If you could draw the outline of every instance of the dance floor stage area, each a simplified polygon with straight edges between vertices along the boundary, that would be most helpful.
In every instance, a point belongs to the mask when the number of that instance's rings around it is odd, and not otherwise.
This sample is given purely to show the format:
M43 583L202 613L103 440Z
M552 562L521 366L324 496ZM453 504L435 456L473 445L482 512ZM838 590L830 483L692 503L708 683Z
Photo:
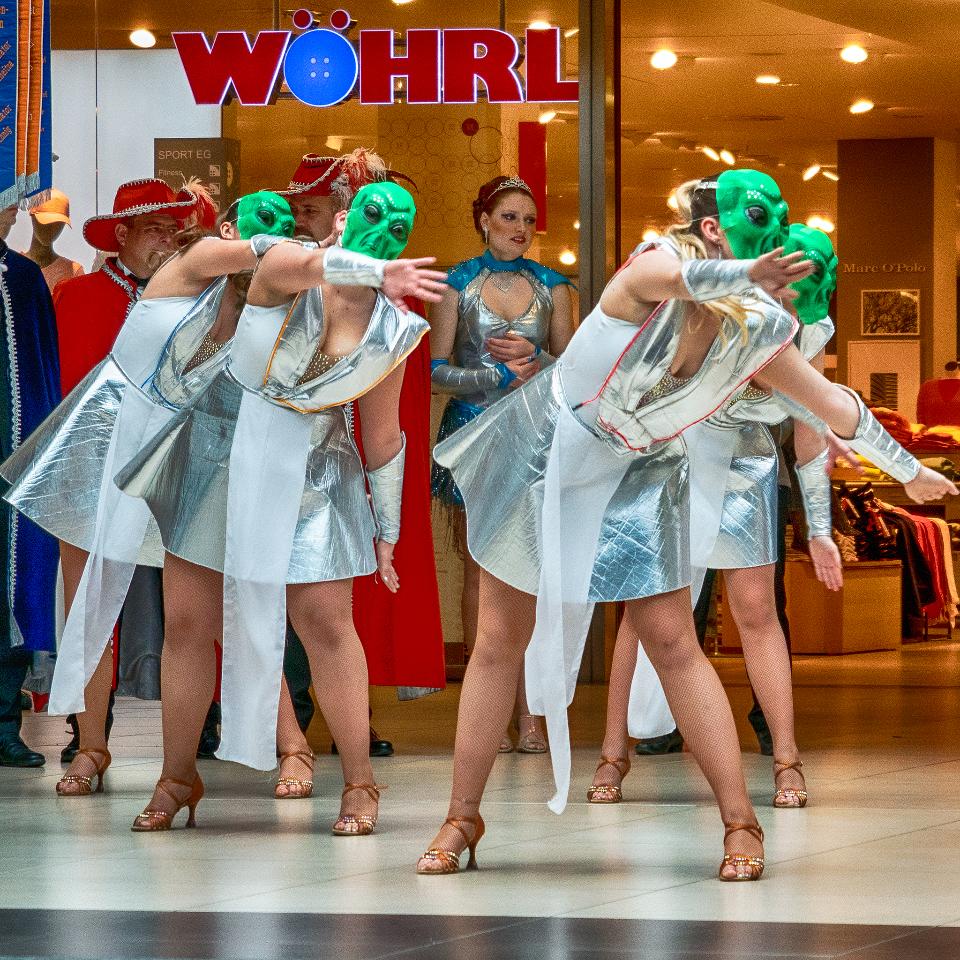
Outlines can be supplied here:
M481 870L453 877L417 877L412 868L445 814L458 687L417 703L397 704L388 691L375 691L375 722L397 745L396 757L374 761L377 780L386 784L377 833L369 838L335 838L328 834L339 804L340 778L336 757L319 756L313 800L279 802L272 799L272 777L213 760L200 762L208 793L196 812L199 828L160 834L133 834L128 825L147 800L160 768L158 705L120 700L111 745L115 756L103 794L80 800L55 797L59 748L66 742L62 719L27 717L24 738L49 757L46 770L0 769L0 958L174 958L243 960L389 957L473 960L676 960L745 958L895 960L960 957L960 644L929 643L890 653L831 659L798 659L796 666L798 729L812 799L805 811L771 809L771 759L760 756L744 719L750 703L740 660L717 661L738 715L749 783L767 836L767 872L760 883L724 884L713 879L722 853L720 821L705 784L688 753L634 760L621 805L589 806L584 797L596 760L605 687L582 687L573 709L574 783L570 806L561 818L546 810L552 780L548 758L513 754L498 758L483 807L488 833L477 850Z

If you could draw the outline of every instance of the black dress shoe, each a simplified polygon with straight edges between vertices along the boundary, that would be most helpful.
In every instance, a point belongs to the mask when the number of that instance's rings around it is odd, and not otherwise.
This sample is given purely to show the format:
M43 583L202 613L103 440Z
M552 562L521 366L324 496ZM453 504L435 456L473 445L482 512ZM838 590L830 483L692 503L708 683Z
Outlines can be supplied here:
M391 741L380 739L375 730L371 726L370 730L369 753L369 757L391 757L394 753L394 747ZM338 751L336 743L332 741L331 746L331 754L337 755Z
M32 750L17 736L4 740L0 741L0 766L5 766L25 768L34 768L44 766L45 756Z
M66 717L66 721L68 728L72 730L72 737L68 744L63 748L60 755L61 763L68 764L72 762L79 750L80 744L79 729L75 714L71 714Z
M748 719L757 737L760 753L766 756L773 756L774 751L772 737L765 717L761 709L755 706L748 715Z
M682 751L684 740L677 729L670 733L659 737L640 740L634 748L637 755L663 755Z
M208 711L201 734L196 755L198 759L215 759L215 753L220 745L220 739L219 725L221 718L220 707L219 703L212 703Z

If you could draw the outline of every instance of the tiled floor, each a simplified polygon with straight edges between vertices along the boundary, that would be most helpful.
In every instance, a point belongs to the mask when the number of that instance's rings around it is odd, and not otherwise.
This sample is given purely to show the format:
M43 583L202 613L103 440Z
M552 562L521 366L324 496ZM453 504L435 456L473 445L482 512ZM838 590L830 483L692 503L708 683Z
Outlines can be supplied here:
M720 824L705 784L688 754L635 760L621 806L591 807L583 796L595 763L604 688L582 687L573 711L575 789L566 814L557 818L543 805L552 790L548 759L515 755L499 757L483 808L489 833L478 849L481 871L455 877L417 878L412 867L445 813L457 688L416 703L396 704L384 690L375 697L377 726L397 743L397 757L374 761L378 780L387 783L377 835L366 839L329 836L340 793L337 760L324 754L317 764L317 796L309 802L274 802L270 776L209 760L202 765L209 795L198 808L199 830L156 835L132 834L128 825L148 797L160 766L157 705L122 700L111 744L115 757L104 794L80 801L55 798L62 720L29 717L25 737L49 755L46 771L0 770L0 909L0 957L384 957L537 958L847 957L853 960L960 956L960 645L939 643L907 648L903 653L796 662L798 725L812 798L806 811L771 810L770 760L750 751L743 758L767 838L767 873L760 884L722 884L713 879L722 850ZM740 660L718 661L740 720L750 705ZM745 750L756 751L745 722L741 731Z

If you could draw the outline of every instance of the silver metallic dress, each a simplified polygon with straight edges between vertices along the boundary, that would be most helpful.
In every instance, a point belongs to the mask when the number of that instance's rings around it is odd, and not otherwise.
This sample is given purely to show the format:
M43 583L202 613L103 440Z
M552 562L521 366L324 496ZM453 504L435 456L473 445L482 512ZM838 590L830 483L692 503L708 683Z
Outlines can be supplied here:
M156 520L167 552L225 574L222 695L223 736L218 756L264 770L275 767L275 729L286 627L286 585L346 579L376 571L375 523L367 497L362 465L347 422L346 405L383 381L412 351L429 328L421 317L400 312L378 293L364 337L348 355L334 359L319 352L327 333L320 287L276 307L247 306L242 314L226 368L151 441L116 478L124 492L145 500Z
M782 309L769 316L748 312L745 333L728 320L695 376L681 382L669 375L689 306L681 301L665 301L640 326L606 315L598 306L580 326L560 360L436 447L434 458L452 471L466 505L469 550L480 566L514 588L537 595L537 622L527 654L527 691L531 712L546 716L558 791L550 806L558 812L564 808L569 781L569 741L565 710L571 701L594 602L645 597L677 589L689 584L689 509L683 431L708 416L793 341L797 322Z
M691 561L695 569L693 580L694 594L698 593L703 571L707 569L742 569L775 563L777 559L777 492L779 468L778 448L768 428L786 420L787 414L774 397L755 386L747 385L709 419L691 428L685 436L689 453L691 493ZM817 356L833 335L834 323L828 317L818 323L801 327L799 342L800 353L809 361Z

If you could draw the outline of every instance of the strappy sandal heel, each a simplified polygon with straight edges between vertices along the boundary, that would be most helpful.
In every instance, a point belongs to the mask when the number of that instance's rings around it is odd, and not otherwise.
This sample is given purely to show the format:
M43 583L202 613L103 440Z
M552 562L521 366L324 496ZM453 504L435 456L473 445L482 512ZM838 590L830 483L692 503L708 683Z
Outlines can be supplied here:
M773 807L783 809L798 809L806 806L808 799L808 793L802 771L803 762L799 759L793 762L787 763L774 760L774 771L775 793L773 799ZM778 784L780 776L790 770L796 771L804 781L804 788L781 788Z
M108 750L102 750L94 748L84 748L77 751L76 757L85 756L94 764L95 771L88 776L69 774L60 778L56 785L56 793L62 797L81 797L103 792L103 776L111 763L112 758ZM97 781L96 791L93 790L92 782L95 777Z
M458 873L460 869L460 859L462 853L435 847L427 850L419 860L416 870L419 875L445 875ZM464 838L469 855L466 870L477 869L476 848L485 832L485 824L479 813L474 817L448 817L444 822L444 826L449 825L456 829ZM469 837L462 825L473 826L473 834Z
M378 820L377 815L361 815L341 814L331 829L334 836L364 836L373 834ZM377 784L347 783L342 791L341 800L351 791L361 790L367 793L370 798L379 804L380 792L386 787ZM355 829L346 829L353 826Z
M198 774L192 783L169 778L160 778L155 789L165 794L175 803L175 809L171 812L160 810L146 809L136 817L131 827L133 832L155 832L171 830L173 820L182 808L188 808L187 829L196 827L195 811L198 804L204 795L204 785ZM190 794L183 801L177 798L167 785L173 785L189 788Z
M314 783L312 779L300 779L280 776L277 780L275 786L275 798L279 800L288 799L306 799L312 796ZM310 751L296 751L281 754L279 762L281 769L285 760L298 759L313 771L315 759L314 754ZM281 787L287 787L287 792L283 793L279 792Z
M761 878L764 868L764 857L750 856L742 854L724 854L718 875L720 880L725 882L756 881ZM738 831L746 832L762 844L764 839L764 833L759 824L731 823L725 825L724 844L731 834ZM736 871L735 876L723 876L723 868L732 865Z
M587 791L587 798L590 803L604 804L621 803L623 798L621 785L600 784L602 785L593 784ZM631 766L629 757L617 758L609 758L602 755L595 772L595 778L601 768L608 765L614 768L620 774L621 784L630 770Z
M517 752L527 754L544 754L548 752L548 746L542 733L536 716L529 714L520 714L518 718L518 728L519 736L516 748ZM527 732L524 732L525 721L528 728Z

